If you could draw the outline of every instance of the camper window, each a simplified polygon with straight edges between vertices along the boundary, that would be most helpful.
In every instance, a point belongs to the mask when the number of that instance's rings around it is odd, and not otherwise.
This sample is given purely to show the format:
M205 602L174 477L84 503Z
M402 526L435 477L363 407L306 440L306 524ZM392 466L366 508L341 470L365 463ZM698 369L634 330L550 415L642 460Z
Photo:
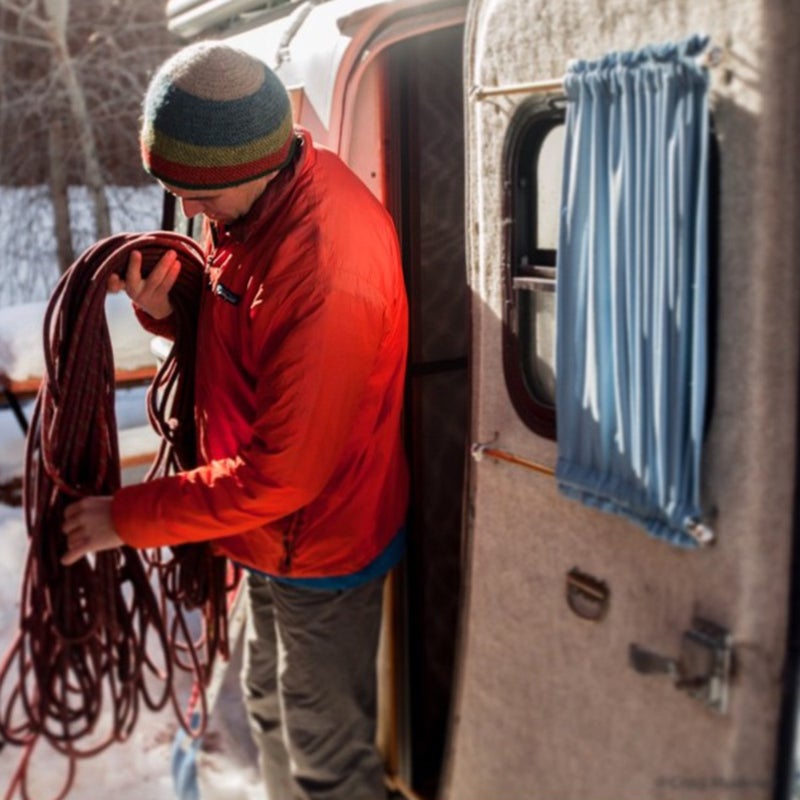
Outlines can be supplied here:
M506 381L514 407L525 422L540 435L555 438L555 281L564 133L564 116L562 110L534 105L521 108L510 128L506 154L507 218L511 221L506 246L506 297L504 325L504 366Z

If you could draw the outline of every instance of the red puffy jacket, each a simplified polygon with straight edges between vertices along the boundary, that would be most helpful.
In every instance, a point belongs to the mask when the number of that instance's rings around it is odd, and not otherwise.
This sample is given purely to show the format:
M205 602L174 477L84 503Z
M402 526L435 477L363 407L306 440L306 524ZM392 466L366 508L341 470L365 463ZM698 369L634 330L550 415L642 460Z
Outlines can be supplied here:
M401 414L407 346L407 306L396 234L388 212L337 156L314 145L305 131L299 159L275 178L244 218L220 230L208 250L209 291L204 291L200 309L195 395L200 467L178 475L120 489L111 502L113 522L124 542L140 548L211 539L217 552L269 574L296 577L326 577L356 573L380 554L405 520L408 493L408 473L401 437Z

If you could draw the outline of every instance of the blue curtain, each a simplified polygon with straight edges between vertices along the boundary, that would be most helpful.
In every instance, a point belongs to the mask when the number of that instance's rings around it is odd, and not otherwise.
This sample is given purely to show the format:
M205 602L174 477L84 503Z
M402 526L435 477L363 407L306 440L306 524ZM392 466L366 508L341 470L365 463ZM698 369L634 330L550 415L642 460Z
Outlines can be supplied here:
M567 102L565 155L557 271L556 410L559 454L556 476L562 493L590 505L630 517L653 535L689 548L713 534L702 522L699 482L707 377L708 219L707 213L709 129L707 72L696 60L709 41L697 35L683 42L609 55L595 62L572 62L565 79Z

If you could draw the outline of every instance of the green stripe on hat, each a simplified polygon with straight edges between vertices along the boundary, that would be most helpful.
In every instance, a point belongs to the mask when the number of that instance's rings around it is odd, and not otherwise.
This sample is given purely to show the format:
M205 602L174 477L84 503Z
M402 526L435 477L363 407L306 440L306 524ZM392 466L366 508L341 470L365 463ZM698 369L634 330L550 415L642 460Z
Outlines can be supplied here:
M237 146L200 146L172 138L152 128L143 132L142 141L147 150L162 159L176 162L186 166L196 165L200 167L237 165L259 160L271 153L281 151L292 134L293 128L291 116L284 118L279 128L259 139Z

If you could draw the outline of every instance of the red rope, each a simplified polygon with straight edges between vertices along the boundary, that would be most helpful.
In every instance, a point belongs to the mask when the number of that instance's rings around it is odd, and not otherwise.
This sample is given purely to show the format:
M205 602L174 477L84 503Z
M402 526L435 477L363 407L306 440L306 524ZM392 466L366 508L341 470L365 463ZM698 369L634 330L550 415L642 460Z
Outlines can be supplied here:
M106 285L111 272L124 275L131 250L141 251L145 276L168 248L176 251L182 268L170 295L174 313L175 344L159 370L148 393L148 413L163 442L148 479L195 465L195 435L193 417L193 382L196 327L205 258L195 241L178 234L162 232L147 235L117 234L90 247L61 278L48 305L44 325L46 374L36 399L27 440L23 495L29 550L22 582L19 632L0 663L0 734L5 741L26 748L9 792L17 789L28 799L26 774L33 750L41 740L69 759L69 769L59 798L66 796L74 777L76 759L94 756L114 742L126 739L134 728L141 705L157 711L171 701L181 724L185 726L174 687L174 666L194 673L197 684L204 684L216 654L228 658L225 595L229 581L224 560L211 555L208 545L181 545L167 555L159 551L140 552L127 546L86 557L68 568L60 564L66 541L61 531L64 508L77 497L112 494L122 484L116 425L113 351L105 317ZM204 634L194 638L185 611L202 609Z

